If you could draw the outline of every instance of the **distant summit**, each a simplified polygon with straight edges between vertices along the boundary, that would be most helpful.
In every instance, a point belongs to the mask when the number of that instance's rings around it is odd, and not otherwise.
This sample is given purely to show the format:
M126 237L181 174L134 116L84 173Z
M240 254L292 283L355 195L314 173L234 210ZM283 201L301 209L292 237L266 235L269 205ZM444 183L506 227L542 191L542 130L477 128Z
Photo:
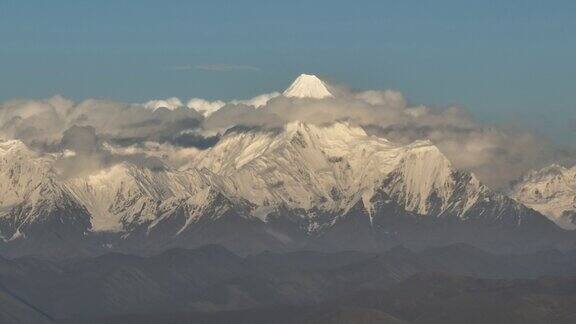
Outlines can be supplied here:
M290 85L290 87L284 91L283 95L287 97L305 98L309 98L320 99L330 97L334 97L332 93L327 89L327 85L320 79L314 75L302 74Z
M567 168L557 164L553 164L540 170L531 171L516 183L512 189L511 196L518 201L529 207L534 209L545 215L551 220L561 227L570 230L576 230L576 166L571 168Z

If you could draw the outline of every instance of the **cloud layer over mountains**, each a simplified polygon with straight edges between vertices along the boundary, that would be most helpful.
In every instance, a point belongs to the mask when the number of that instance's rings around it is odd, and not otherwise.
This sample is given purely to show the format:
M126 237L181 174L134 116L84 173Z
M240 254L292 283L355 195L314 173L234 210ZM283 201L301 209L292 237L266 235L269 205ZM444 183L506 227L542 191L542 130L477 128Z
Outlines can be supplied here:
M0 137L21 140L39 152L58 155L64 176L71 177L79 173L92 172L120 161L126 160L152 167L168 166L178 168L199 151L215 145L228 129L235 126L268 129L273 129L293 120L319 124L343 121L364 127L370 134L404 144L419 139L431 139L457 167L472 171L483 181L494 188L503 188L527 170L558 160L573 158L573 153L558 149L550 143L527 132L483 125L473 120L465 110L457 107L438 108L421 105L411 106L401 92L390 90L352 91L344 87L328 86L334 97L320 99L287 97L276 93L264 94L248 100L212 101L196 98L191 99L185 104L178 98L149 101L143 105L92 99L77 102L58 96L43 100L13 100L0 103Z

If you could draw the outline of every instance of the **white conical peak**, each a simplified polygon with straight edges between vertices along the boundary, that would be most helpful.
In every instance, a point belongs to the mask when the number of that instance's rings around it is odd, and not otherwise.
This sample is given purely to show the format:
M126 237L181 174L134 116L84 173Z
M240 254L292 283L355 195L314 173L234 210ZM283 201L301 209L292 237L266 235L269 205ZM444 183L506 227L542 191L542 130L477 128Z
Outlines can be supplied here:
M315 75L301 74L290 86L289 88L284 91L283 95L287 97L306 98L311 98L320 99L329 97L333 97L332 93L327 89L327 85Z

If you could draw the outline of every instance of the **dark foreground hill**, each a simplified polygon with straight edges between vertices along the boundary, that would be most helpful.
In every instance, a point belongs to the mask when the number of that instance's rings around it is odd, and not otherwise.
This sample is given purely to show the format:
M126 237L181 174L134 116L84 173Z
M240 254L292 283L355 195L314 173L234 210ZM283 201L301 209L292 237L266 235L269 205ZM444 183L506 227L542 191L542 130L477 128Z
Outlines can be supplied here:
M505 280L507 279L480 279L471 277L432 273L420 273L388 288L379 290L359 291L339 299L313 306L291 307L274 307L233 311L123 315L98 318L62 321L66 323L257 323L315 324L380 323L398 324L406 323L573 323L576 319L576 278L552 278Z
M416 252L400 246L384 253L339 252L335 253L308 252L276 253L262 253L254 256L240 257L219 246L207 246L192 250L174 249L149 257L120 254L108 254L99 257L56 262L30 258L0 259L0 315L3 323L41 323L54 321L68 323L347 323L444 323L473 322L508 323L517 322L556 323L573 319L572 309L576 309L576 253L553 250L523 255L494 255L467 245L459 244Z

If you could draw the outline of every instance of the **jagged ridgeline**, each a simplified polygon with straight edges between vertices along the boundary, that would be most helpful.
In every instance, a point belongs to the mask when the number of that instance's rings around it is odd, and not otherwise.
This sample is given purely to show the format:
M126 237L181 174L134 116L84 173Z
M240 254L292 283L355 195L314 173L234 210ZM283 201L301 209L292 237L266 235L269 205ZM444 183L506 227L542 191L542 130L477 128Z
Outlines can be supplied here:
M461 242L498 252L519 252L550 248L572 248L576 246L576 236L558 226L540 213L485 186L472 174L457 169L435 145L427 140L403 145L369 135L360 127L341 122L318 125L292 121L274 130L237 127L228 130L213 147L201 151L183 167L175 169L169 167L151 168L126 162L114 164L95 173L67 178L60 177L54 169L55 155L39 155L17 139L0 142L0 253L9 256L34 255L53 257L100 254L109 251L150 254L174 247L192 248L208 244L220 244L239 254L249 254L267 250L279 251L302 250L346 250L379 251L401 244L415 249ZM329 87L315 76L302 75L282 94L287 97L318 99L333 97Z

